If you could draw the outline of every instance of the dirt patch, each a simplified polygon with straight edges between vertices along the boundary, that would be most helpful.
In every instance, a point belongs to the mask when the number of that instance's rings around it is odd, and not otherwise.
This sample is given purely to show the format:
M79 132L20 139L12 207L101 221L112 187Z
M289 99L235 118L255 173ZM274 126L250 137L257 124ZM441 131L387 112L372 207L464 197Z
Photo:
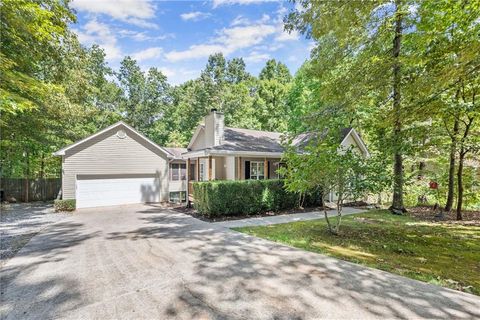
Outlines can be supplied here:
M184 213L189 215L200 220L208 222L216 222L238 220L252 218L270 217L272 216L293 214L302 213L312 212L317 211L321 211L324 209L321 207L309 207L301 209L297 209L287 210L276 212L268 212L259 214L243 215L222 216L210 218L202 215L197 212L194 208L188 208L184 206L182 207L176 207L172 209L178 212Z
M435 216L440 212L434 210L433 206L416 206L408 209L408 215L422 220L443 223L480 226L480 211L476 211L470 210L462 211L463 220L459 221L456 220L456 211L444 212L444 219L439 219Z

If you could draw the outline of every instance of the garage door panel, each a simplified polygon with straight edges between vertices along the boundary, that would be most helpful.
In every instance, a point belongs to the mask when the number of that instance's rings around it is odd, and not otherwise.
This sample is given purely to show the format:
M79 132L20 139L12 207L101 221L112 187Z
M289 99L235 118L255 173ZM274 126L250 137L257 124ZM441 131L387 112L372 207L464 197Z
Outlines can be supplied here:
M160 202L160 183L159 179L153 176L149 177L140 177L134 178L130 177L106 178L100 178L96 179L90 175L86 180L80 177L77 180L76 192L77 208L81 208L141 203L146 202Z

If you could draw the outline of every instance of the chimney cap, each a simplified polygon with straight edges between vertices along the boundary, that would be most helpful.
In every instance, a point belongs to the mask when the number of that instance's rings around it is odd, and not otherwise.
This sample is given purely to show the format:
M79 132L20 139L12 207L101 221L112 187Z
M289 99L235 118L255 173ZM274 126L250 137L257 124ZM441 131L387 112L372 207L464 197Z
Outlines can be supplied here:
M212 108L211 107L210 112L217 112L218 111L217 108Z

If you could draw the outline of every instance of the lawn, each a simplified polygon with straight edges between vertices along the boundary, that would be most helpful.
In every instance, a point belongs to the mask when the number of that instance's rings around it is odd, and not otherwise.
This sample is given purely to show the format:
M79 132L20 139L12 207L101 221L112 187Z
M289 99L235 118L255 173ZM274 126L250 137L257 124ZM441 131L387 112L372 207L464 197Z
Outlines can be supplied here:
M235 230L295 247L327 255L405 276L411 278L435 284L480 295L480 226L466 226L451 224L442 224L422 221L412 217L391 215L387 210L376 210L365 213L352 215L344 217L341 228L341 235L337 236L330 234L323 219L314 221L296 222L270 226L237 228Z

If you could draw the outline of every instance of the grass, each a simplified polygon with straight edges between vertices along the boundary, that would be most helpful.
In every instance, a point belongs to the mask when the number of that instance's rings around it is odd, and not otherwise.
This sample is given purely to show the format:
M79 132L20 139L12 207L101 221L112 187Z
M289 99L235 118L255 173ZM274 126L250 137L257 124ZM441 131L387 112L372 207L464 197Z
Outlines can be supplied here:
M314 221L296 222L269 226L237 228L234 230L306 250L324 254L415 279L475 294L480 296L480 227L436 223L421 221L412 217L391 215L387 210L376 210L365 213L350 215L343 218L340 235L336 236L328 232L326 223L323 219Z

